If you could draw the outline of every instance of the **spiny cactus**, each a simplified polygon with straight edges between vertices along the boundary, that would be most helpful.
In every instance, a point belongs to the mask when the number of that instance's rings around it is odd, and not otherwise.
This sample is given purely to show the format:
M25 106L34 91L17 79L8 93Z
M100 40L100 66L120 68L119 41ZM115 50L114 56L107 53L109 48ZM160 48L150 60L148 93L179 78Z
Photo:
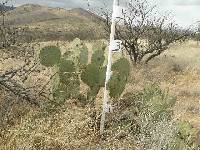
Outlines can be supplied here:
M70 73L75 72L75 69L74 62L70 60L62 59L61 60L59 66L59 71L63 73Z
M73 62L74 61L69 60L61 59L59 66L59 71L60 81L64 83L67 82L68 82L69 78L71 78L75 73L75 66Z
M60 78L60 82L56 89L55 89L53 93L54 93L54 98L55 98L61 101L65 101L66 99L70 99L77 98L80 93L80 81L78 75L75 74L75 75L61 79Z
M97 86L99 87L100 86L104 83L102 83L103 81L104 76L106 75L101 72L102 70L95 64L90 64L86 67L85 71L84 69L81 75L81 80L88 85L91 89Z
M72 43L70 48L69 51L66 52L63 56L63 58L70 60L72 60L74 63L76 67L76 69L80 69L78 68L81 67L85 65L87 65L88 61L88 49L86 45L84 43L77 39L75 39Z
M95 53L93 54L91 59L91 63L96 64L98 66L102 66L104 62L105 59L104 52L103 50L98 50L93 52Z
M120 74L117 74L112 76L110 82L109 80L109 85L108 83L110 94L109 92L110 97L115 98L119 98L124 90L127 82L126 78L123 78L125 77L118 75Z
M48 46L42 49L40 53L40 59L41 63L45 66L51 67L56 66L58 73L58 80L56 80L56 85L53 90L54 98L59 99L66 99L73 98L80 94L80 79L86 84L90 87L87 96L91 98L95 98L99 91L101 87L104 87L105 81L106 67L104 66L105 58L105 51L106 45L102 42L97 43L93 48L93 54L91 58L91 64L88 64L88 49L84 43L78 39L75 39L72 43L70 49L65 54L61 56L60 48L53 46ZM121 58L113 66L113 75L110 82L110 96L114 98L118 98L122 93L124 91L128 76L130 72L130 68L129 63L125 58ZM79 76L80 72L82 74Z
M122 58L118 60L113 64L112 71L113 69L113 74L110 81L109 82L108 86L110 91L110 97L115 98L119 98L120 96L123 92L125 88L126 84L128 80L128 77L130 73L130 65L127 59L123 58Z
M55 46L46 46L48 47L44 47L40 52L39 56L41 64L47 67L51 67L59 63L61 58L61 52L59 48Z
M112 68L113 72L115 72L121 75L121 76L128 77L130 73L130 65L129 61L125 58L122 58L118 60L113 64Z
M80 56L79 57L79 61L80 65L85 66L83 65L87 65L88 61L88 49L84 44L81 48Z
M92 48L94 52L95 51L100 50L105 51L105 50L107 46L107 44L105 42L101 41L96 41L95 44L94 43Z
M89 96L87 97L93 98L97 95L100 89L100 88L104 86L105 79L105 75L106 69L103 65L105 59L104 52L103 50L95 50L93 54L91 60L91 64L87 65L85 69L84 71L83 69L81 76L81 80L90 87L90 90L87 95Z
M53 88L53 94L54 98L55 98L61 102L67 99L76 97L79 93L80 89L80 82L78 74L76 71L76 67L74 61L65 58L61 58L60 48L53 46L48 46L44 48L43 48L40 53L40 58L41 64L43 64L45 66L53 67L55 64L58 71L58 76L55 80L55 85ZM55 58L52 56L55 55ZM44 54L47 53L48 55Z

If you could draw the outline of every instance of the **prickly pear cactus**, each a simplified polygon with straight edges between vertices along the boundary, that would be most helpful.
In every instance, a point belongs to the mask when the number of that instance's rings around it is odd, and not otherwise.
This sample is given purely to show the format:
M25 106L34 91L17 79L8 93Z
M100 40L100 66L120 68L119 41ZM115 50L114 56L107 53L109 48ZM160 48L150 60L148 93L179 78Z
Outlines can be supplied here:
M46 46L48 47L44 47L40 52L39 57L41 64L47 67L52 67L60 62L61 56L61 52L59 48L60 47L52 46Z
M97 86L100 87L102 86L102 84L105 74L104 74L100 71L103 71L95 64L89 64L86 68L82 73L81 76L81 80L88 85L91 89Z
M60 63L58 67L59 67L59 74L61 79L71 77L73 73L74 71L75 73L75 66L73 61L64 59L61 59Z
M57 78L55 78L55 84L53 87L53 97L60 102L64 101L71 98L75 98L80 92L80 81L79 76L76 69L77 67L75 63L76 63L76 59L73 60L75 61L66 58L66 55L65 57L61 56L61 53L59 48L55 46L50 46L52 47L46 46L48 47L43 48L40 53L40 58L41 64L47 67L53 67L55 64L58 74ZM70 57L69 55L68 58Z
M84 44L81 48L79 59L79 62L81 66L84 66L88 64L88 54L89 56L88 51L88 49Z
M108 83L110 94L109 92L110 97L114 98L115 99L120 97L124 90L127 82L127 80L123 77L118 74L117 75L113 75L111 78L110 82L109 80L109 85Z
M69 78L69 77L62 82L62 79L61 82L60 81L59 85L55 91L54 92L54 98L61 100L59 101L64 101L68 99L72 99L77 98L78 94L79 96L80 90L80 81L78 77L79 76L74 75L76 76L73 76Z
M98 65L96 66L102 66L104 62L105 59L104 52L103 50L97 50L97 52L96 50L92 56L91 61L91 63Z
M82 42L81 43L80 39L75 39L72 43L70 48L63 56L63 58L73 61L76 67L77 71L82 67L86 65L87 65L88 61L88 49L86 45Z
M91 60L91 64L87 65L85 69L82 72L81 76L81 80L90 87L90 90L87 95L88 95L89 99L94 98L95 98L98 93L100 89L100 88L104 86L105 79L105 75L106 69L103 65L105 59L104 52L103 50L95 50L93 54Z
M115 99L120 97L124 90L128 80L128 77L130 73L130 65L127 59L123 58L122 58L118 60L113 64L112 71L113 69L113 75L112 75L110 80L108 84L109 89L110 93L109 92L110 96L111 97Z
M94 52L95 51L100 50L105 51L105 50L107 46L107 44L105 42L101 41L97 41L96 43L95 41L95 45L94 43L92 48Z
M100 42L96 43L93 47L93 54L91 58L91 62L92 63L88 64L88 49L86 45L79 39L75 39L72 43L70 48L65 54L61 56L61 52L59 48L55 46L48 46L42 49L39 56L42 64L47 67L53 67L54 65L57 70L58 76L55 81L55 85L53 89L53 94L54 98L63 101L74 98L78 97L80 94L80 86L81 80L90 87L90 89L87 94L88 99L94 99L98 93L101 87L104 87L105 82L106 66L104 66L105 60L105 54L106 44ZM120 58L113 66L113 75L109 84L110 92L110 96L113 98L117 98L121 95L125 88L130 71L129 62L124 58Z
M129 76L130 72L130 65L129 61L125 58L122 58L118 60L113 64L112 69L114 73L119 74L122 76L127 77Z

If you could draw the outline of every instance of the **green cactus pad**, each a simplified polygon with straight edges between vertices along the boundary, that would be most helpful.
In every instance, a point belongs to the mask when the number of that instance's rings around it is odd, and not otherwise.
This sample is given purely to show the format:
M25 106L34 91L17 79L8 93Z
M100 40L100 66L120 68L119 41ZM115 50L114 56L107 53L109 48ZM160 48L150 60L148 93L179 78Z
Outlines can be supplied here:
M70 60L62 59L61 60L59 66L59 71L63 73L70 73L75 72L75 69L74 62Z
M119 98L123 92L125 88L128 78L128 77L130 73L130 65L127 59L123 58L122 58L118 60L113 64L112 68L113 72L113 74L110 80L108 85L110 92L110 97L115 98Z
M92 89L92 88L98 86L96 85L100 85L100 76L99 78L100 72L98 66L95 64L89 64L86 68L82 73L81 76L81 80L86 84Z
M121 75L128 77L130 73L130 65L129 61L125 58L122 58L118 60L113 64L112 69L113 71L119 73Z
M91 61L94 65L95 64L100 67L101 66L103 65L105 59L104 52L103 50L97 50L99 51L94 51L94 54L92 56Z
M61 56L61 52L59 48L60 47L52 46L46 46L48 47L44 47L40 52L39 57L41 64L47 67L51 67L54 66L54 65L59 63Z
M101 50L105 51L105 50L107 46L104 42L100 41L98 41L94 43L92 48L94 52L95 51Z
M80 83L79 79L75 76L74 76L70 78L66 78L66 80L64 80L65 82L62 81L62 79L58 87L57 88L54 92L53 96L55 97L53 98L64 100L66 100L70 98L75 98L80 94L79 90L80 92Z
M105 85L106 71L106 67L102 67L101 69L100 67L99 74L99 85L102 87L106 86Z
M110 97L115 98L119 98L123 92L125 88L127 81L127 79L122 76L119 75L121 74L116 74L112 76L108 84L109 89L110 93L109 92Z
M87 65L88 61L88 48L85 46L83 46L80 51L80 56L79 60L81 65Z
M100 86L94 86L96 87L92 87L88 92L87 95L88 99L93 100L94 100L96 96L99 92L100 88Z
M59 65L59 70L60 82L66 83L66 81L67 83L69 79L73 76L75 71L75 67L73 61L69 60L61 59L61 61Z

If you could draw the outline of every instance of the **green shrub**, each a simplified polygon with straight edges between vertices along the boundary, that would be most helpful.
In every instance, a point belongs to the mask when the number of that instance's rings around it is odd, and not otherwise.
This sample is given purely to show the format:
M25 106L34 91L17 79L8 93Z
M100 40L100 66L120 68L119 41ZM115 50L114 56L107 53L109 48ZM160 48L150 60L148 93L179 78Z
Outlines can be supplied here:
M185 121L182 121L178 123L178 132L177 139L183 143L188 147L194 147L192 148L196 149L200 148L200 131L197 129L192 127L192 126L189 122ZM177 144L178 146L178 143Z
M177 134L177 128L176 123L173 123L172 118L171 120L173 113L173 107L176 101L176 99L168 94L168 92L161 90L159 86L155 85L150 85L145 88L141 91L138 92L134 94L126 94L124 98L123 99L125 98L127 102L124 102L128 108L125 108L132 114L130 115L133 120L131 120L133 125L132 131L136 139L140 145L142 149L146 149L167 150L174 146L174 142ZM127 120L124 121L127 122Z

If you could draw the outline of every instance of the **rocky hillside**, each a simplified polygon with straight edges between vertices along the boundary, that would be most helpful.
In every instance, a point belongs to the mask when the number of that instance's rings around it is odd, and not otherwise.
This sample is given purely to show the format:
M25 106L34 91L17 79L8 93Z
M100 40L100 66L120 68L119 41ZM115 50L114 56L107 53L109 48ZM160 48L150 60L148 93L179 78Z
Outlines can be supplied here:
M25 35L32 35L31 39L39 39L41 42L41 39L50 40L70 40L74 38L74 37L78 37L82 39L97 39L101 38L105 36L103 27L101 26L99 22L101 18L98 16L86 10L79 8L74 9L70 10L66 10L62 8L54 8L43 6L31 4L27 4L16 8L16 9L9 11L6 16L6 24L10 26L13 26L24 27L28 28L28 34Z

